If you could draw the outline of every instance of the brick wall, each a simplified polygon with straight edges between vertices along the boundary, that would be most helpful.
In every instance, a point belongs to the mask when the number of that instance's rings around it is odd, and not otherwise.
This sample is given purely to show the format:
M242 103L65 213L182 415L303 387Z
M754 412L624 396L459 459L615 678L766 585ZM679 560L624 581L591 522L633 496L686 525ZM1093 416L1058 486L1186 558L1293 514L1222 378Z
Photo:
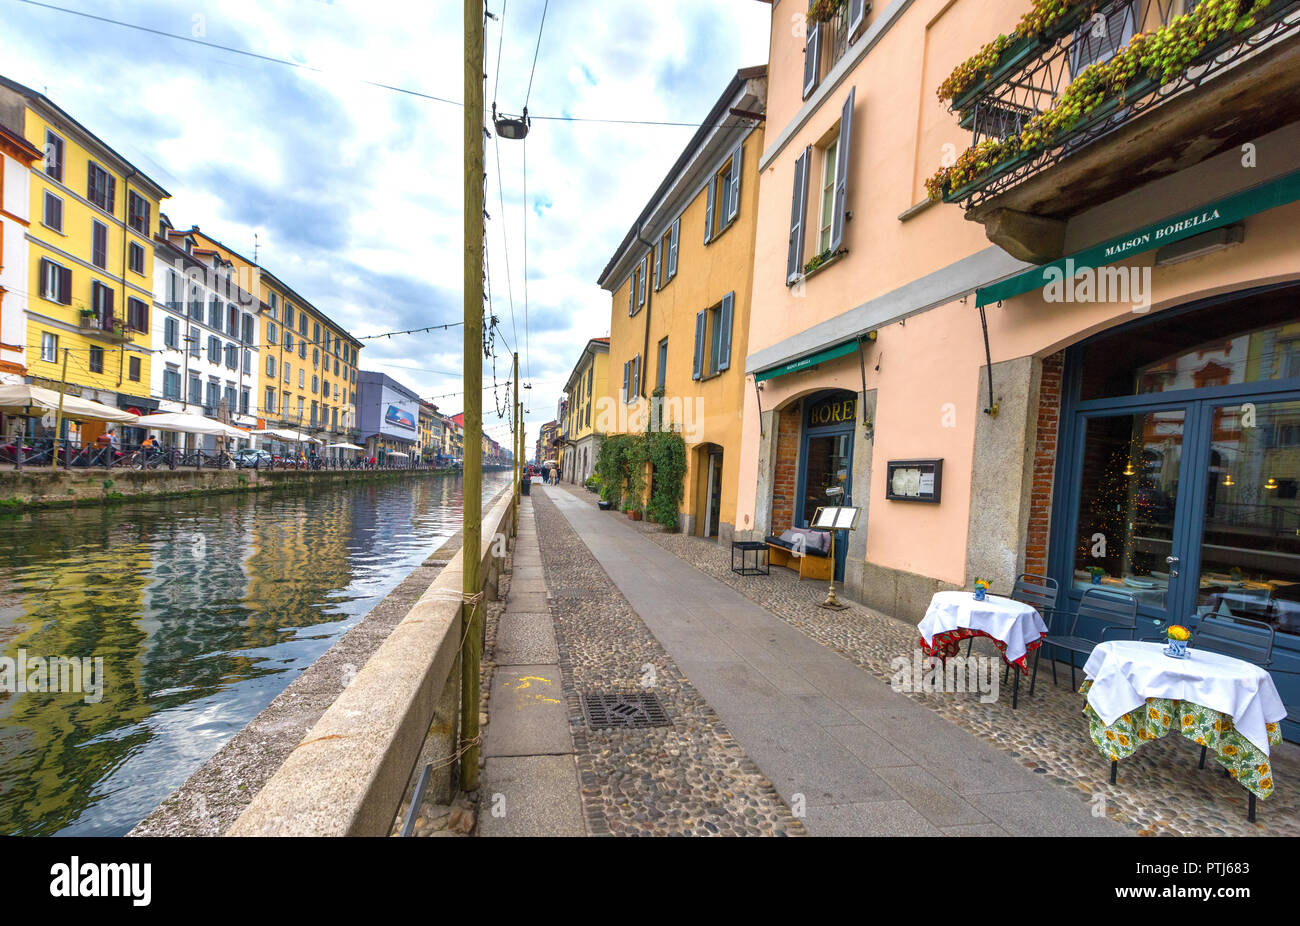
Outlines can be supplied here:
M1050 526L1054 471L1056 459L1064 359L1063 351L1043 359L1036 424L1030 508L1026 542L1024 571L1041 575L1047 574L1047 551Z
M773 483L771 530L773 534L779 534L793 525L798 476L797 468L803 404L798 402L778 414L778 432Z

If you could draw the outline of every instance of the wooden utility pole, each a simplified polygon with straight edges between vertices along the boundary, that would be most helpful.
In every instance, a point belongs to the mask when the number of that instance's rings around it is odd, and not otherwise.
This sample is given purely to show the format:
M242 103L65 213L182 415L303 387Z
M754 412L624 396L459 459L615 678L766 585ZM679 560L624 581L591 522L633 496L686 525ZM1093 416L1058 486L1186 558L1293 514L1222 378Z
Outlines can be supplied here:
M51 471L56 470L59 457L61 439L63 415L64 399L66 388L67 368L70 349L65 347L59 391L59 403L56 414L56 422L54 444L51 465ZM63 451L66 456L67 450L65 446Z
M479 780L479 681L482 637L479 626L480 600L482 431L482 405L484 190L484 25L483 0L464 0L464 226L464 412L463 521L462 649L461 654L461 788L467 791L477 790Z

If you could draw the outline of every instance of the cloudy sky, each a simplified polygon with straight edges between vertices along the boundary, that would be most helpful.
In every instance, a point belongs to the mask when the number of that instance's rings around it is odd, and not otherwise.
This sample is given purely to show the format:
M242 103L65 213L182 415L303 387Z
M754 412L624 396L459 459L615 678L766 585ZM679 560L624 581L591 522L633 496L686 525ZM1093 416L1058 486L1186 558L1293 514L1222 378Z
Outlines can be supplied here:
M80 0L0 0L0 73L46 94L173 194L162 208L177 226L193 225L250 257L256 233L262 264L357 336L456 321L462 317L462 171L461 166L462 4L456 0ZM500 187L495 142L488 142L488 240L494 310L532 385L527 431L530 448L540 423L552 418L566 377L587 338L608 335L610 303L595 278L692 133L690 128L544 120L536 122L527 144L500 141ZM701 121L736 69L766 61L769 6L752 0L550 0L528 106L533 115L677 122ZM368 341L361 366L392 374L451 414L462 410L460 328ZM544 0L488 0L487 95L508 113L524 106ZM505 443L509 424L495 417L490 389L485 396L485 429ZM168 36L181 36L300 64L273 63ZM498 341L497 379L510 377L509 347ZM51 6L131 23L155 33L86 18ZM374 86L375 82L451 100L453 105Z

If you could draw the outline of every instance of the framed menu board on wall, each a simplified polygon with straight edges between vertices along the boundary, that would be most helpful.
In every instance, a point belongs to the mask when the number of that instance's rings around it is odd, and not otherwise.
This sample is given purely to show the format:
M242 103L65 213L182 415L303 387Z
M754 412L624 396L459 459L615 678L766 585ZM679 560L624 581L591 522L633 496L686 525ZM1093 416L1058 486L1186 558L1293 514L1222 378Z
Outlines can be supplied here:
M941 495L942 459L926 459L922 460L889 461L887 465L886 498L892 500L939 503Z

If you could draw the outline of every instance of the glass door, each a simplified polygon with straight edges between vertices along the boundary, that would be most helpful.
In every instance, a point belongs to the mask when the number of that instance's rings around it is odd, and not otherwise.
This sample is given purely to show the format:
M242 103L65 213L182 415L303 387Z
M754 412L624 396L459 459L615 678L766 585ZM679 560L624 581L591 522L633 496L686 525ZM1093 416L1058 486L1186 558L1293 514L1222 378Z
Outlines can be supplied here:
M1125 592L1137 598L1141 613L1156 620L1171 620L1179 611L1184 536L1188 517L1180 485L1184 462L1184 443L1188 414L1185 406L1091 415L1080 417L1078 441L1074 540L1068 578L1062 585L1075 600L1088 588L1099 587Z
M800 504L799 523L808 528L818 508L829 506L847 506L852 504L850 483L853 431L842 431L837 433L809 433L806 439ZM835 539L835 578L842 581L848 546L848 531L837 531Z
M1206 403L1202 413L1209 446L1198 469L1206 497L1196 530L1196 583L1186 611L1199 615L1213 613L1266 621L1280 633L1300 634L1300 400L1262 397L1230 403Z

